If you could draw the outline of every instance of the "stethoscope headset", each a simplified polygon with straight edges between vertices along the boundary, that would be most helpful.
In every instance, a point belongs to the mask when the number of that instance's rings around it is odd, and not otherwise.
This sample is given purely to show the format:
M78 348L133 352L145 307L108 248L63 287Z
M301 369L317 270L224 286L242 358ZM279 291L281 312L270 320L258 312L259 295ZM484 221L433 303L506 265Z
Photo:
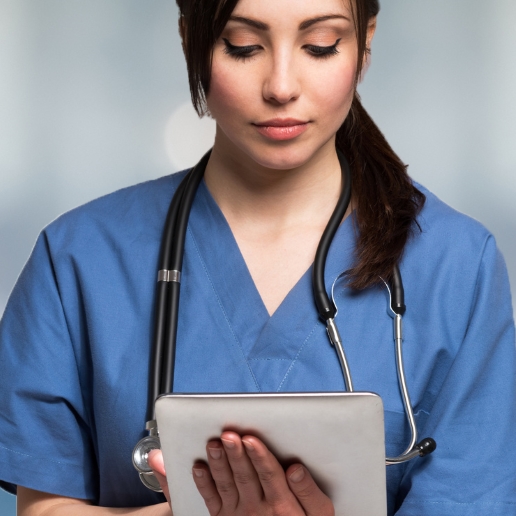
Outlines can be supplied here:
M174 195L169 208L164 229L159 261L153 348L150 367L150 381L146 423L147 436L140 440L133 451L133 464L138 471L142 482L150 489L160 492L160 487L147 461L149 451L160 448L158 429L155 418L154 403L160 395L173 392L175 359L181 275L185 240L189 216L196 192L204 174L211 150L184 177ZM321 320L325 322L329 340L336 350L342 370L347 392L354 392L351 374L335 319L337 308L333 299L328 296L324 282L325 263L331 243L348 208L351 196L351 174L349 164L341 152L337 151L342 173L343 188L336 206L319 242L313 266L312 279L314 299ZM402 317L406 310L403 285L399 269L396 264L390 281L383 280L389 293L388 313L393 319L395 348L398 380L402 398L411 433L411 439L405 451L397 457L386 457L386 465L403 463L418 456L422 457L434 452L437 443L431 438L426 438L417 443L417 429L405 377L402 354Z

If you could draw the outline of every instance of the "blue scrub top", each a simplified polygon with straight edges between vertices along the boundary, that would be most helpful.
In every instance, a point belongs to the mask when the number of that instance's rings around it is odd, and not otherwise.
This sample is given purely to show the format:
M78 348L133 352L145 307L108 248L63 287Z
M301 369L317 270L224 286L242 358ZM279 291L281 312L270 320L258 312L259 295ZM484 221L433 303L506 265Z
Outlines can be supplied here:
M132 450L144 429L154 300L159 245L168 204L183 174L179 173L119 191L65 214L43 230L12 294L0 324L0 477L3 487L12 490L17 485L66 496L89 499L102 506L134 507L160 502L164 499L143 487L131 462ZM389 515L516 515L516 360L511 300L506 267L490 233L477 222L451 209L422 187L428 201L418 219L421 228L408 243L401 266L408 310L404 318L404 351L406 372L420 435L434 437L439 446L432 456L387 469ZM224 216L202 182L196 197L188 227L182 282L175 388L179 392L337 391L345 389L339 362L317 313L312 296L310 269L304 274L274 314L269 317ZM377 392L384 401L387 453L392 456L404 451L409 435L397 381L392 332L385 289L375 287L362 292L350 291L340 279L334 289L339 311L336 320L342 334L356 389ZM351 265L354 241L353 217L348 217L339 229L329 253L326 269L327 288Z

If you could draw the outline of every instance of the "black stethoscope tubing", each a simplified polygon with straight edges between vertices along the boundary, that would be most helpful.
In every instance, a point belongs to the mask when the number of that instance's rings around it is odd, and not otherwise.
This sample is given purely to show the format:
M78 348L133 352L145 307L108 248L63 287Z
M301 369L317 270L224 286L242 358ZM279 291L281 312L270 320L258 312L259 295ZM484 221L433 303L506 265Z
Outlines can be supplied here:
M150 371L150 382L147 416L147 421L155 420L154 404L159 395L173 391L180 285L180 276L178 281L157 281L153 349ZM211 154L211 149L202 158L195 167L186 174L177 189L170 204L164 228L159 261L159 271L175 271L181 274L184 251L184 245L189 215L197 189L202 179ZM314 299L320 318L325 321L334 318L337 310L335 305L328 295L324 281L325 262L333 239L349 205L351 194L351 174L349 164L341 152L337 151L342 173L343 187L336 206L324 231L318 246L313 264L312 279ZM399 269L396 265L390 282L391 292L391 309L402 316L405 311L404 292Z
M158 284L156 294L155 325L152 357L150 367L150 375L151 379L147 411L147 421L155 420L154 405L159 395L173 391L180 288L180 275L182 268L185 241L189 215L197 189L202 179L211 151L209 151L190 172L185 175L174 195L167 214L159 258L159 271L176 271L180 274L175 281L158 278Z
M180 286L180 281L158 281L156 296L155 323L152 360L150 367L151 382L148 402L147 421L154 420L154 403L158 396L165 393L173 392L175 356L177 332ZM197 189L203 177L211 153L210 149L191 171L186 174L176 191L169 208L164 229L159 262L159 271L174 271L180 275L182 268L184 245L189 215ZM336 316L337 308L328 295L324 281L325 264L331 243L348 208L351 196L351 172L346 158L338 150L338 157L341 168L343 187L336 206L324 231L318 246L313 266L312 279L314 298L320 318L325 321ZM397 289L401 294L401 303L403 303L403 289Z
M159 490L159 486L153 477L146 458L149 450L160 446L155 419L155 401L160 395L173 392L181 275L183 262L185 240L191 207L211 154L211 149L202 158L196 166L187 173L176 190L167 213L160 253L154 324L153 351L150 364L150 379L147 408L147 429L150 435L140 441L133 452L133 461L145 485L154 490ZM331 244L348 208L351 197L351 174L349 165L343 154L337 150L342 173L342 189L337 203L318 245L312 271L312 282L314 299L320 318L326 322L329 339L336 348L343 371L347 390L352 391L352 382L339 333L334 323L337 307L326 291L324 276L326 260ZM400 463L417 456L425 456L436 448L435 440L427 438L415 445L417 433L404 377L401 353L401 317L405 312L403 283L397 264L387 284L390 296L390 308L399 331L395 338L397 342L398 370L403 399L413 435L411 445L401 456L387 459L387 464Z

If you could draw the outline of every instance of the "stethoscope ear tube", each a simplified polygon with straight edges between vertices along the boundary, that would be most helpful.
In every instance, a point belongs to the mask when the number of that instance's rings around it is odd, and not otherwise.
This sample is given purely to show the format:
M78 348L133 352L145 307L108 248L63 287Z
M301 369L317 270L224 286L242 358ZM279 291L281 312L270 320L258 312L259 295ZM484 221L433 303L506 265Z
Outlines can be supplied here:
M324 231L318 246L314 262L312 273L312 283L315 302L320 318L326 321L335 317L337 310L333 301L329 297L325 285L324 276L326 259L333 239L341 223L349 205L351 197L351 172L347 160L340 150L336 149L341 168L342 174L342 190L337 204Z
M407 448L403 453L396 457L386 457L386 465L393 465L403 463L417 457L423 457L433 452L436 448L436 443L434 439L428 437L417 443L418 436L416 423L411 402L404 369L403 350L403 342L402 317L406 310L404 299L404 289L401 274L397 263L393 269L391 277L388 283L384 281L388 291L390 299L389 306L391 310L390 314L393 319L393 334L395 346L397 372L400 391L411 434L411 439Z
M391 310L396 314L402 316L406 310L406 306L404 302L404 291L401 274L398 265L395 265L394 270L393 268L392 276L389 282L390 292L390 302Z
M411 460L418 457L424 457L432 453L436 448L436 443L434 439L427 437L415 445L411 451L394 458L386 458L386 466L400 464Z

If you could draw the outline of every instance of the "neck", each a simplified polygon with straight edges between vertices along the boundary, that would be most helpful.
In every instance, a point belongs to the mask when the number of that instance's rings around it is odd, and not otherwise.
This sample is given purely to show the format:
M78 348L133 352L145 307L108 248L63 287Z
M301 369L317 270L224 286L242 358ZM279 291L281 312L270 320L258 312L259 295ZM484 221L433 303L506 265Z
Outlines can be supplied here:
M241 151L224 152L224 145L218 145L217 138L205 174L205 180L208 188L230 224L234 221L254 223L259 221L260 225L281 231L292 226L320 224L328 219L338 199L341 187L341 169L335 149L335 143L333 139L324 146L307 162L298 167L290 169L271 169L261 165Z

